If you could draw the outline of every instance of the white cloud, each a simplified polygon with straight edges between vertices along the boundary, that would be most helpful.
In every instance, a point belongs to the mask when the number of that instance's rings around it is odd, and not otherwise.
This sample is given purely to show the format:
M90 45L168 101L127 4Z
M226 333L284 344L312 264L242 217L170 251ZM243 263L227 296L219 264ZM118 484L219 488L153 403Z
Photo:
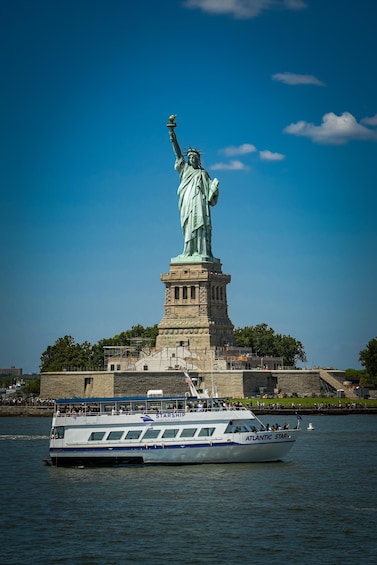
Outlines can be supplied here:
M209 167L212 170L250 170L248 169L250 168L240 161L236 160L234 160L229 163L222 163L224 162L217 163Z
M366 117L360 120L362 123L371 126L377 126L377 114L373 115L375 116L370 117Z
M228 14L237 19L247 19L256 17L264 11L271 9L297 10L307 8L307 3L302 0L186 0L183 5L188 8L198 8L207 13L217 15Z
M251 153L256 152L256 148L254 145L250 144L243 144L237 147L235 146L229 146L219 151L227 156L230 156L243 155Z
M289 85L306 85L310 84L311 85L324 86L326 84L313 75L299 74L285 72L283 73L277 73L272 76L272 80L277 80Z
M321 125L315 126L314 124L303 121L288 125L283 131L291 134L310 138L313 142L317 143L341 145L346 143L351 140L373 140L377 141L377 132L366 127L357 122L354 116L348 112L345 112L339 116L331 112L323 116Z
M273 161L278 161L283 160L285 159L285 155L276 152L272 152L268 150L262 150L264 151L260 151L259 155L262 160Z

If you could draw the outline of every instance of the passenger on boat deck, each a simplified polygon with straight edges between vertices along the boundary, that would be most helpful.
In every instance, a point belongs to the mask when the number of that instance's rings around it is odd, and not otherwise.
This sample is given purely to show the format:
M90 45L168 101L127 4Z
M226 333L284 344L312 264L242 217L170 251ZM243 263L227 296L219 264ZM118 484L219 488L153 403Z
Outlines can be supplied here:
M117 415L117 412L114 406L112 409L112 415Z
M199 412L202 412L203 410L203 405L201 401L199 401L198 404L197 408Z

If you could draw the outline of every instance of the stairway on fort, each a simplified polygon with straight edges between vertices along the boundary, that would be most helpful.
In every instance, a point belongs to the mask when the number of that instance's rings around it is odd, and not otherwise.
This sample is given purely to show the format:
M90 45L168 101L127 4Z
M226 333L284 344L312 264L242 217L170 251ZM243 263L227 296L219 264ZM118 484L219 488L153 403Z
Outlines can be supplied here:
M320 374L320 378L332 388L336 390L344 390L344 394L346 398L354 399L358 398L356 394L351 390L346 387L342 387L342 383L328 372L323 369L318 370Z

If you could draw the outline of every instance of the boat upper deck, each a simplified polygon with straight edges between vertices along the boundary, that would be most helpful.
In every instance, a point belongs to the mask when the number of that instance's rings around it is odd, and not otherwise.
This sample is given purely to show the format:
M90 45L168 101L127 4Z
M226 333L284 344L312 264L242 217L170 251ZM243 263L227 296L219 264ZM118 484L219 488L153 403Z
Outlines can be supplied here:
M208 411L239 410L247 410L240 404L227 402L226 400L217 398L204 398L181 396L136 396L131 397L99 398L83 398L59 399L55 401L54 410L54 415L72 415L105 414L109 415L124 414L151 413L197 412Z

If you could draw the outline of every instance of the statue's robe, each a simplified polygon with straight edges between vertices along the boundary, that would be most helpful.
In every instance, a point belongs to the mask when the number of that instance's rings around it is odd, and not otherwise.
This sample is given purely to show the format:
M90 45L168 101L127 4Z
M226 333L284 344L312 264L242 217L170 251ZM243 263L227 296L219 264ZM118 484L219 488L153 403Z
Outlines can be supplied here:
M178 203L184 240L184 247L183 256L188 256L199 255L203 258L212 259L211 238L211 225L210 206L214 206L217 202L218 198L218 185L217 181L212 181L208 173L202 168L196 169L186 162L184 158L180 156L175 163L175 168L178 172L180 176L181 182L178 188Z

